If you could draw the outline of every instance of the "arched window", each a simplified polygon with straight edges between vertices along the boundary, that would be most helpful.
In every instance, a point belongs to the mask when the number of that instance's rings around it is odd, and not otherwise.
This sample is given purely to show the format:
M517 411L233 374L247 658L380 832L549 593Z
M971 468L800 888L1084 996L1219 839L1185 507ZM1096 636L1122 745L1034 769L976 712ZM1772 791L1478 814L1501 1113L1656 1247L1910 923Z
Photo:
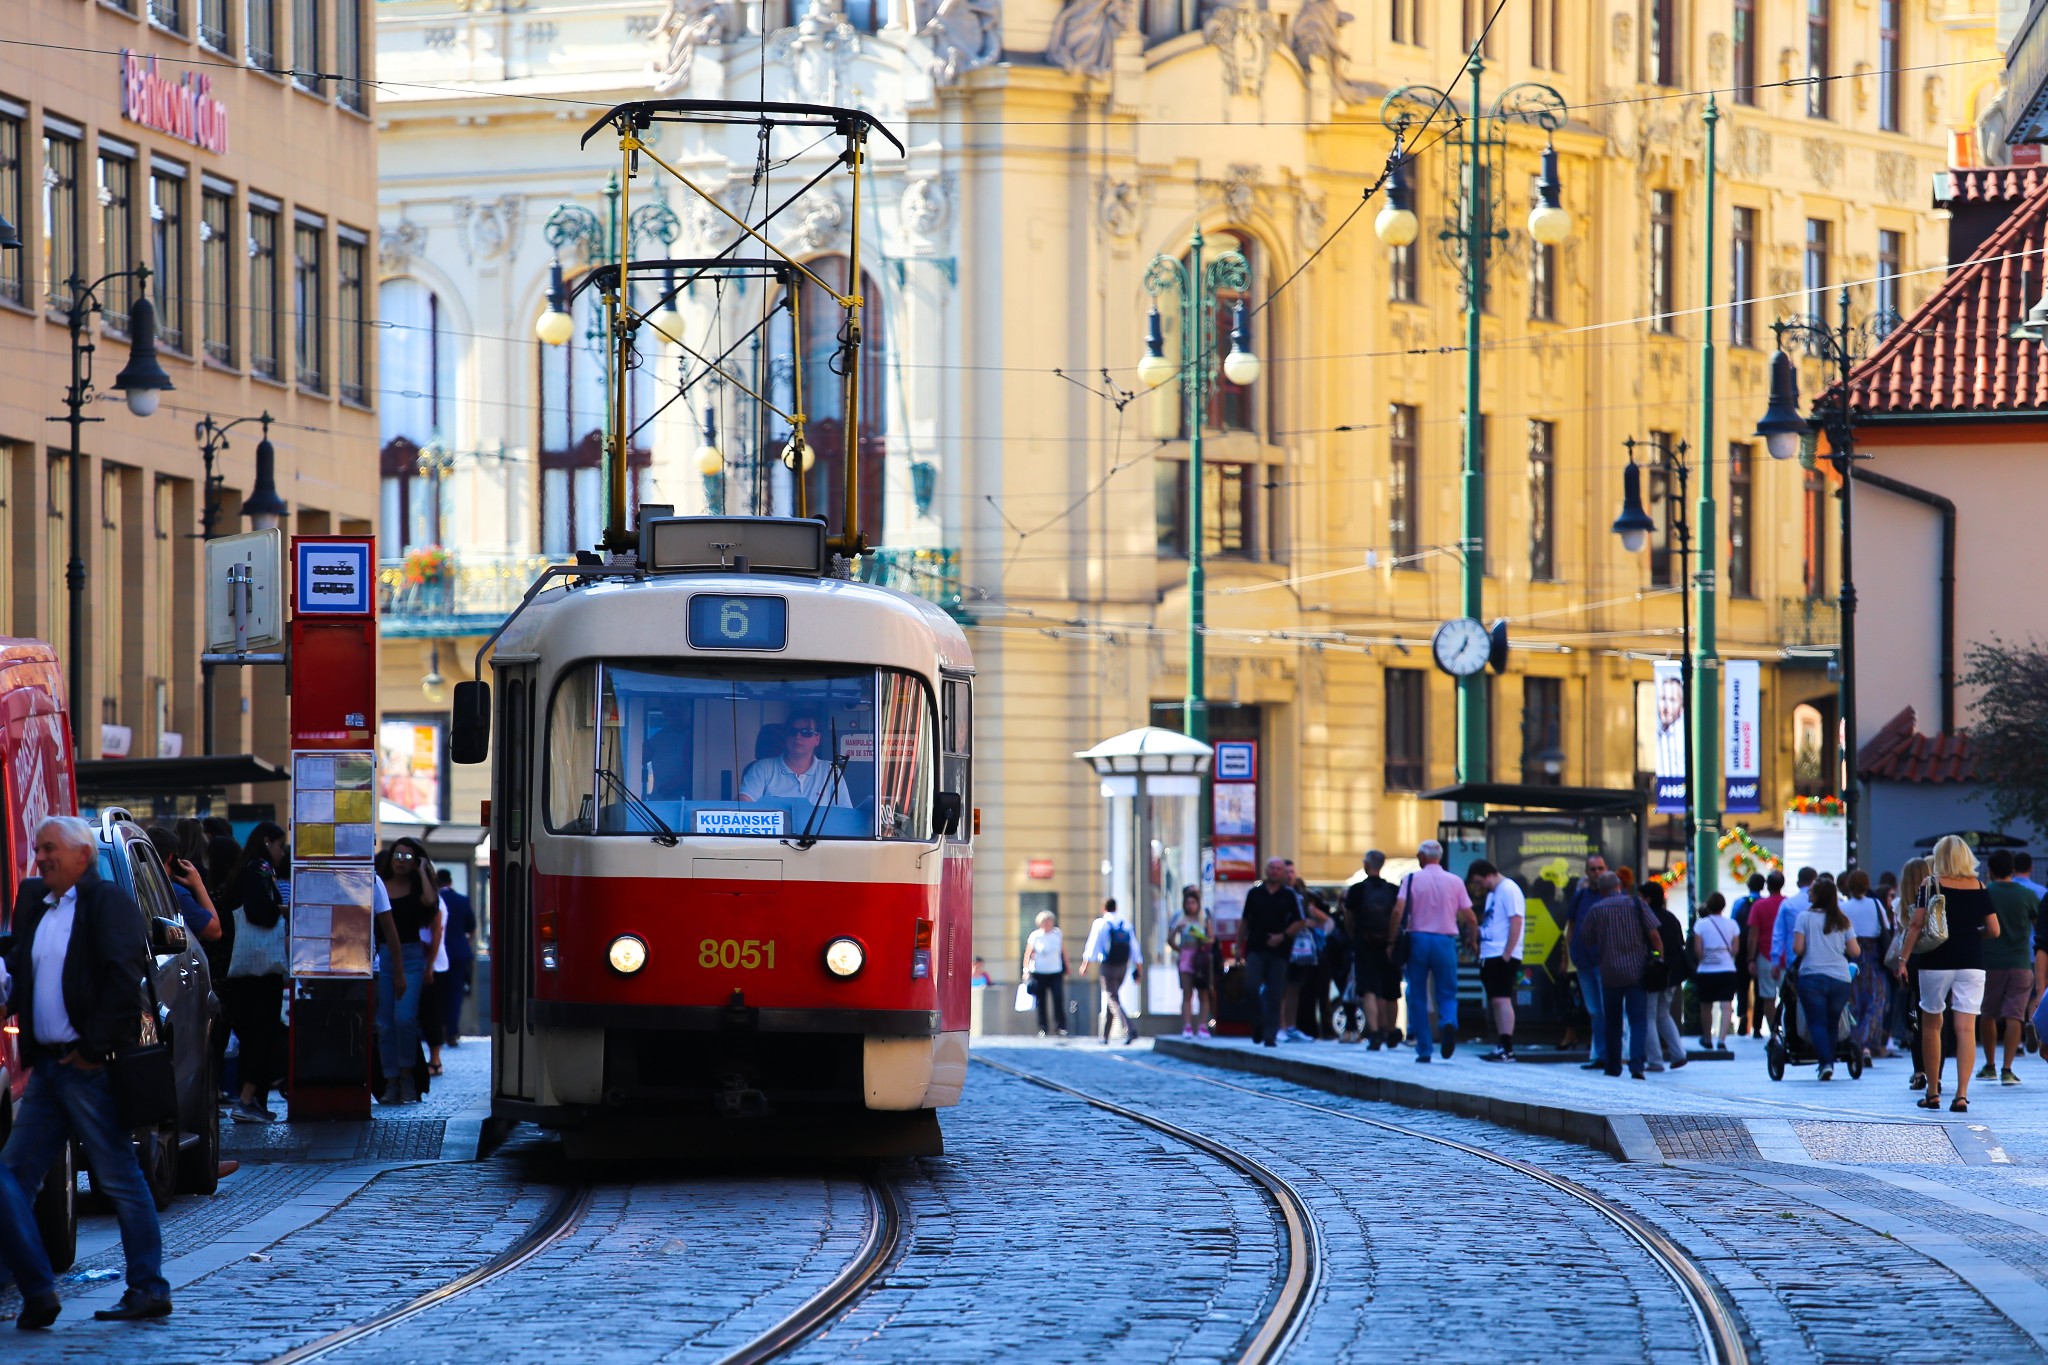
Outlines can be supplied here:
M1205 268L1224 252L1235 249L1247 261L1249 286L1245 291L1215 290L1213 348L1216 372L1208 394L1207 429L1219 431L1260 431L1259 384L1244 386L1233 384L1222 374L1221 363L1230 350L1236 307L1241 300L1246 305L1250 349L1270 365L1267 345L1267 313L1251 313L1264 298L1261 273L1264 265L1256 240L1246 234L1220 232L1205 243ZM1192 258L1183 257L1183 269L1192 269Z
M430 447L445 450L453 444L457 425L453 410L456 354L437 295L415 278L394 278L379 286L379 317L386 326L379 358L389 391L379 396L383 555L392 559L415 547L439 543L445 523L445 480L422 466L421 454Z
M601 473L607 406L607 346L603 305L597 290L586 290L572 306L577 328L566 345L557 347L537 342L540 402L539 463L540 550L546 556L565 557L575 550L595 548L603 535L606 494ZM627 383L628 485L628 524L648 484L652 460L652 426L633 432L658 407L652 365L659 355L644 331L640 341L642 363L632 368Z
M841 355L842 311L823 288L806 278L800 296L806 441L815 456L806 489L809 513L823 516L835 535L843 530L845 410ZM873 277L862 272L861 293L863 298L858 445L859 483L858 525L870 545L883 544L883 480L886 449L886 338L881 295ZM788 313L777 312L771 348L776 360L776 406L793 412ZM806 263L807 267L836 290L845 291L850 262L843 256L827 256ZM774 448L779 452L789 430L778 424ZM794 511L793 499L777 510Z

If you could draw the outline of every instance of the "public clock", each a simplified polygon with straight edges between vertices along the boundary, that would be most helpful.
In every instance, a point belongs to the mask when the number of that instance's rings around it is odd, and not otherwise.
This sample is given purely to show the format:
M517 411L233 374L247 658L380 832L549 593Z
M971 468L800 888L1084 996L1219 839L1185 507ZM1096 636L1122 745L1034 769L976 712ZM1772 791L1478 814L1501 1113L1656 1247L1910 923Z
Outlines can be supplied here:
M1436 665L1446 674L1461 678L1478 674L1487 667L1492 651L1492 643L1487 629L1480 621L1470 618L1454 618L1443 623L1436 631L1431 644Z

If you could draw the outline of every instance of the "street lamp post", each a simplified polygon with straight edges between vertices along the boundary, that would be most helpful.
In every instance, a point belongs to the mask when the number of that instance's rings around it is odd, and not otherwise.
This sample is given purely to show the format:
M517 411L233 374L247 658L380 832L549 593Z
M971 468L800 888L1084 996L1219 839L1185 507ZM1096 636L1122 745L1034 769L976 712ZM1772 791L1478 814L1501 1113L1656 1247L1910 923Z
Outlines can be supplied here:
M85 499L81 443L82 425L104 419L84 416L84 409L92 400L91 356L95 348L87 332L92 317L103 310L97 291L111 279L134 278L139 294L129 313L129 359L111 386L123 392L131 413L145 418L155 413L161 393L175 388L157 357L155 308L146 295L149 268L140 266L107 272L89 285L78 275L65 282L70 295L66 311L72 375L65 394L66 416L47 419L69 424L69 481L67 591L68 613L67 631L69 708L73 719L74 755L81 759L86 755L81 718L85 689L85 596L87 572L83 551L83 510Z
M195 426L195 438L200 442L204 483L200 515L203 542L215 539L220 506L220 493L225 480L216 468L219 455L230 447L226 434L236 427L251 421L261 422L263 434L256 452L257 467L256 484L243 512L269 513L268 503L258 506L257 500L260 489L269 489L269 502L278 500L274 485L274 449L268 437L273 416L266 410L260 416L236 418L219 424L209 412ZM202 752L211 755L215 750L215 665L202 661Z
M1854 768L1857 742L1855 620L1857 600L1853 579L1853 465L1861 456L1854 451L1854 415L1850 398L1850 374L1866 352L1870 328L1887 329L1895 320L1883 315L1858 328L1849 321L1849 290L1845 285L1838 293L1838 325L1830 327L1820 315L1772 324L1780 346L1773 359L1769 405L1755 428L1774 460L1788 460L1799 454L1803 441L1815 431L1827 436L1830 458L1842 483L1839 499L1840 570L1839 575L1839 784L1846 815L1848 867L1859 865L1859 780ZM1800 415L1797 368L1784 348L1788 339L1797 339L1835 371L1835 381L1816 402L1811 418Z
M1700 761L1700 713L1693 701L1695 672L1691 601L1681 585L1681 691L1686 699L1684 717L1685 811L1684 822L1686 859L1696 858L1705 780ZM1667 488L1664 503L1670 536L1680 561L1676 582L1688 582L1694 547L1692 528L1686 511L1691 470L1685 459L1688 447L1682 440L1673 447L1655 442L1647 443L1655 454L1652 470L1664 473L1676 486ZM1611 527L1630 554L1645 548L1657 527L1644 508L1641 484L1643 468L1635 460L1638 442L1631 436L1624 443L1629 458L1623 473L1623 506ZM1701 884L1696 869L1689 869L1695 889Z
M1508 87L1488 107L1482 100L1483 61L1476 48L1468 57L1469 103L1461 165L1448 193L1450 224L1438 236L1460 272L1465 314L1465 402L1461 488L1461 612L1471 620L1483 619L1485 493L1480 406L1481 319L1488 287L1487 266L1495 244L1509 238L1494 216L1506 144L1504 122L1540 127L1547 136L1537 197L1528 217L1528 231L1539 247L1557 246L1569 238L1572 222L1562 203L1554 131L1565 123L1569 106L1553 87L1529 81ZM1449 93L1418 83L1393 90L1382 103L1381 120L1396 129L1387 185L1388 204L1374 224L1382 243L1395 249L1411 245L1420 229L1408 200L1404 143L1408 128L1455 104ZM1458 782L1481 781L1486 775L1489 723L1483 677L1476 673L1458 679Z
M1205 684L1205 613L1203 433L1217 370L1216 295L1223 291L1237 293L1228 353L1221 361L1222 376L1234 385L1249 386L1258 380L1262 366L1251 346L1246 302L1251 274L1245 256L1231 249L1204 263L1204 236L1197 225L1192 234L1188 263L1161 253L1151 261L1143 283L1154 301L1148 317L1145 354L1138 368L1138 379L1149 388L1157 388L1178 376L1189 440L1187 515L1186 527L1188 616L1187 679L1183 705L1183 734L1206 744L1208 724ZM1179 360L1166 356L1163 321L1157 301L1163 295L1178 301ZM1198 813L1201 842L1208 844L1212 813L1204 800Z

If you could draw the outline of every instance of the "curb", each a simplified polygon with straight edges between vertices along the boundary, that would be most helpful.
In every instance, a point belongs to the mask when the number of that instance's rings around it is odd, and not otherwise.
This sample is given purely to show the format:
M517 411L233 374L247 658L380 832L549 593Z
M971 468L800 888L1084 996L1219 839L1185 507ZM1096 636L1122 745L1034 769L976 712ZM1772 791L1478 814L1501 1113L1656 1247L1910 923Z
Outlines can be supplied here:
M1449 1113L1592 1148L1626 1162L1666 1162L1643 1116L1632 1114L1610 1116L1556 1105L1501 1099L1363 1074L1301 1058L1212 1048L1171 1038L1154 1038L1153 1050L1184 1061L1283 1079L1332 1093L1421 1110Z

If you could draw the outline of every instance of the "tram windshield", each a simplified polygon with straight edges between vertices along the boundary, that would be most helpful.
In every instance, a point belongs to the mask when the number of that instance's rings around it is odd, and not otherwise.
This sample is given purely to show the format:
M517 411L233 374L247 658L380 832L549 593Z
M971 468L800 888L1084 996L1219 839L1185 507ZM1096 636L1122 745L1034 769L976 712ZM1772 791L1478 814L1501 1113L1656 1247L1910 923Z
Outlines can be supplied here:
M669 664L638 662L585 664L560 680L552 702L548 737L547 812L550 831L569 834L928 840L933 837L933 722L928 687L913 674L878 668L761 666L698 662Z

